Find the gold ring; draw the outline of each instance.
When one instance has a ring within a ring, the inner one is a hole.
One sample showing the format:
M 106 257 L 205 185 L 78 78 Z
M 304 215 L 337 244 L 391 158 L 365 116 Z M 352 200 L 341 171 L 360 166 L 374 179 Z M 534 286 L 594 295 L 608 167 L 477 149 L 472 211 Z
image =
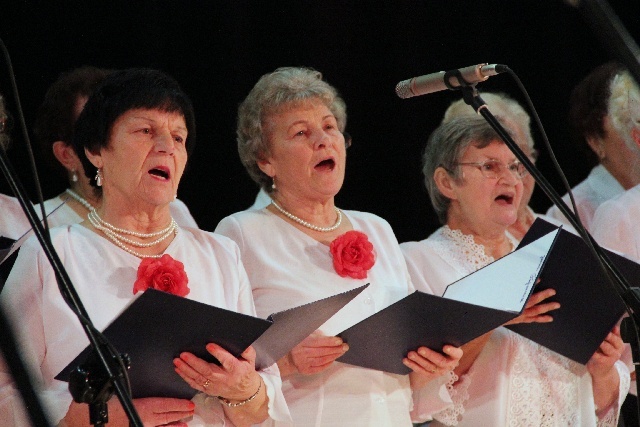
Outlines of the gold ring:
M 203 383 L 202 387 L 206 389 L 210 384 L 212 382 L 208 379 L 205 379 L 207 380 Z

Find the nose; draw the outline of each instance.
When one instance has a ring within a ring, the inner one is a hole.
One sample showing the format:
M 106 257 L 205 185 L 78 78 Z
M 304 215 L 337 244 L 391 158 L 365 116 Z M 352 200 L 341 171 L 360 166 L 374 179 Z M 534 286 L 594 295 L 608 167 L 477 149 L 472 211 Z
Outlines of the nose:
M 510 170 L 508 166 L 503 164 L 501 164 L 499 175 L 500 180 L 502 180 L 506 183 L 512 185 L 516 185 L 517 183 L 523 181 L 518 177 L 516 172 Z
M 155 148 L 157 152 L 162 153 L 166 153 L 170 155 L 174 155 L 175 142 L 171 133 L 167 131 L 162 131 L 157 134 L 154 139 L 155 141 Z

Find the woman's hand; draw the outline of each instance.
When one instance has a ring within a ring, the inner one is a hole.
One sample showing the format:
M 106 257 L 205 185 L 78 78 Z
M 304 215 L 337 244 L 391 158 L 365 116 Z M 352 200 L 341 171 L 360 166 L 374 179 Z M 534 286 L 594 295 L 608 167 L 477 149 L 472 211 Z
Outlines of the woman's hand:
M 283 378 L 296 373 L 308 375 L 317 373 L 329 367 L 334 361 L 345 353 L 348 349 L 348 345 L 339 337 L 326 336 L 319 331 L 316 331 L 291 350 L 287 355 L 278 361 L 278 367 Z
M 212 396 L 223 396 L 228 399 L 241 401 L 246 399 L 256 392 L 261 383 L 260 377 L 255 370 L 255 364 L 256 352 L 251 346 L 242 353 L 240 358 L 235 357 L 218 345 L 211 343 L 206 346 L 207 351 L 219 361 L 221 365 L 207 362 L 188 352 L 181 353 L 179 358 L 174 359 L 175 371 L 194 389 Z
M 211 343 L 206 346 L 207 351 L 220 362 L 220 366 L 213 363 L 209 363 L 188 352 L 182 353 L 179 358 L 174 359 L 175 370 L 191 387 L 206 394 L 220 398 L 225 415 L 229 418 L 232 424 L 239 427 L 257 424 L 267 419 L 268 415 L 268 396 L 262 379 L 255 369 L 256 351 L 250 346 L 237 358 L 216 344 Z
M 554 289 L 548 289 L 534 293 L 529 299 L 522 314 L 508 322 L 504 325 L 509 325 L 521 323 L 548 323 L 554 321 L 551 315 L 545 314 L 551 311 L 560 308 L 560 303 L 556 302 L 549 302 L 543 303 L 541 302 L 555 295 L 556 293 Z
M 414 351 L 410 351 L 403 360 L 403 364 L 412 370 L 411 377 L 411 383 L 413 388 L 419 388 L 428 382 L 442 375 L 447 372 L 456 369 L 463 354 L 463 349 L 449 345 L 445 345 L 442 350 L 443 354 L 425 347 L 421 347 Z
M 134 407 L 145 427 L 152 427 L 168 425 L 182 427 L 187 427 L 186 421 L 194 415 L 195 405 L 192 401 L 186 399 L 164 398 L 151 397 L 153 398 L 133 399 Z M 89 416 L 88 405 L 72 402 L 65 417 L 59 424 L 60 427 L 89 426 Z M 124 410 L 117 397 L 113 396 L 108 403 L 108 413 L 109 421 L 108 426 L 122 426 L 129 425 L 129 420 Z
M 587 363 L 587 368 L 592 378 L 592 384 L 593 388 L 595 405 L 599 409 L 599 413 L 608 409 L 617 400 L 619 392 L 619 382 L 620 380 L 618 372 L 614 365 L 620 358 L 624 350 L 624 344 L 620 334 L 620 327 L 616 326 L 607 336 L 598 349 Z

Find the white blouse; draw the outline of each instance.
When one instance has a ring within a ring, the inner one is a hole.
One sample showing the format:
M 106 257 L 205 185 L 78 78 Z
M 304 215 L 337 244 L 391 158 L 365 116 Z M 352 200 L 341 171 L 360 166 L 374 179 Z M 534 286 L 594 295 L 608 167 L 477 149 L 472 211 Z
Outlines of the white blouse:
M 468 372 L 455 384 L 451 393 L 454 405 L 434 416 L 433 426 L 456 425 L 461 427 L 482 425 L 498 427 L 517 426 L 616 426 L 620 406 L 614 406 L 601 421 L 596 418 L 591 379 L 585 366 L 572 361 L 533 342 L 503 327 L 494 330 L 488 342 Z M 471 273 L 493 261 L 492 257 L 485 255 L 483 246 L 476 244 L 471 237 L 446 226 L 439 229 L 428 238 L 420 242 L 409 242 L 401 244 L 412 280 L 417 289 L 437 295 L 442 295 L 447 285 Z M 629 371 L 623 363 L 618 361 L 616 367 L 620 376 L 620 383 L 618 405 L 622 404 L 629 388 Z
M 0 297 L 0 302 L 11 317 L 23 349 L 22 356 L 31 368 L 42 399 L 54 424 L 64 417 L 72 400 L 67 384 L 53 378 L 88 345 L 88 341 L 76 317 L 62 299 L 52 270 L 36 239 L 32 236 L 22 247 L 11 274 Z M 141 260 L 116 246 L 109 241 L 78 224 L 52 229 L 52 242 L 96 328 L 102 331 L 133 299 L 133 286 Z M 187 298 L 246 314 L 255 316 L 250 286 L 242 264 L 237 246 L 229 239 L 199 230 L 182 228 L 165 252 L 184 264 L 190 290 Z M 277 365 L 260 372 L 265 382 L 269 399 L 269 414 L 273 419 L 284 422 L 290 420 L 283 394 Z M 196 413 L 189 426 L 224 426 L 226 421 L 218 399 L 198 394 L 192 399 L 196 404 Z M 18 417 L 21 411 L 18 396 L 4 367 L 0 372 L 0 420 Z M 158 312 L 158 321 L 164 321 Z
M 365 280 L 339 276 L 334 269 L 329 247 L 313 239 L 270 211 L 263 209 L 237 213 L 222 220 L 215 231 L 237 241 L 249 277 L 258 315 L 263 316 L 330 296 L 370 283 L 367 288 L 320 328 L 325 335 L 335 335 L 409 294 L 413 289 L 398 243 L 388 223 L 375 215 L 353 211 L 343 211 L 356 230 L 366 233 L 376 252 L 376 261 Z M 283 390 L 296 426 L 326 426 L 330 425 L 369 426 L 411 426 L 412 395 L 408 376 L 397 375 L 335 362 L 327 369 L 315 375 L 295 375 L 283 380 Z M 445 388 L 435 381 L 415 396 L 414 420 L 425 420 L 429 413 L 446 406 L 450 401 Z
M 640 185 L 637 185 L 616 198 L 602 204 L 598 209 L 594 218 L 592 233 L 596 241 L 601 245 L 624 254 L 633 260 L 640 263 Z
M 579 216 L 584 226 L 588 231 L 592 231 L 592 223 L 594 215 L 599 206 L 606 201 L 612 199 L 625 191 L 621 184 L 615 179 L 605 167 L 601 165 L 597 165 L 592 170 L 585 180 L 580 183 L 572 189 Z M 547 210 L 547 215 L 560 221 L 565 224 L 570 224 L 559 209 L 554 205 Z M 571 208 L 570 200 L 568 194 L 563 195 L 564 202 Z

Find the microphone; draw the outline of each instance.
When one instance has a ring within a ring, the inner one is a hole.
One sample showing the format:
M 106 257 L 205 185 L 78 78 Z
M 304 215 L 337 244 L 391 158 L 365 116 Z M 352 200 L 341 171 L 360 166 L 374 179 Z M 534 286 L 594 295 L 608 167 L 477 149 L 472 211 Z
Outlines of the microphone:
M 448 89 L 452 90 L 464 85 L 472 85 L 488 79 L 488 77 L 507 71 L 509 67 L 499 64 L 487 64 L 485 63 L 445 72 L 443 71 L 413 78 L 399 82 L 396 86 L 396 94 L 403 99 L 432 93 Z

